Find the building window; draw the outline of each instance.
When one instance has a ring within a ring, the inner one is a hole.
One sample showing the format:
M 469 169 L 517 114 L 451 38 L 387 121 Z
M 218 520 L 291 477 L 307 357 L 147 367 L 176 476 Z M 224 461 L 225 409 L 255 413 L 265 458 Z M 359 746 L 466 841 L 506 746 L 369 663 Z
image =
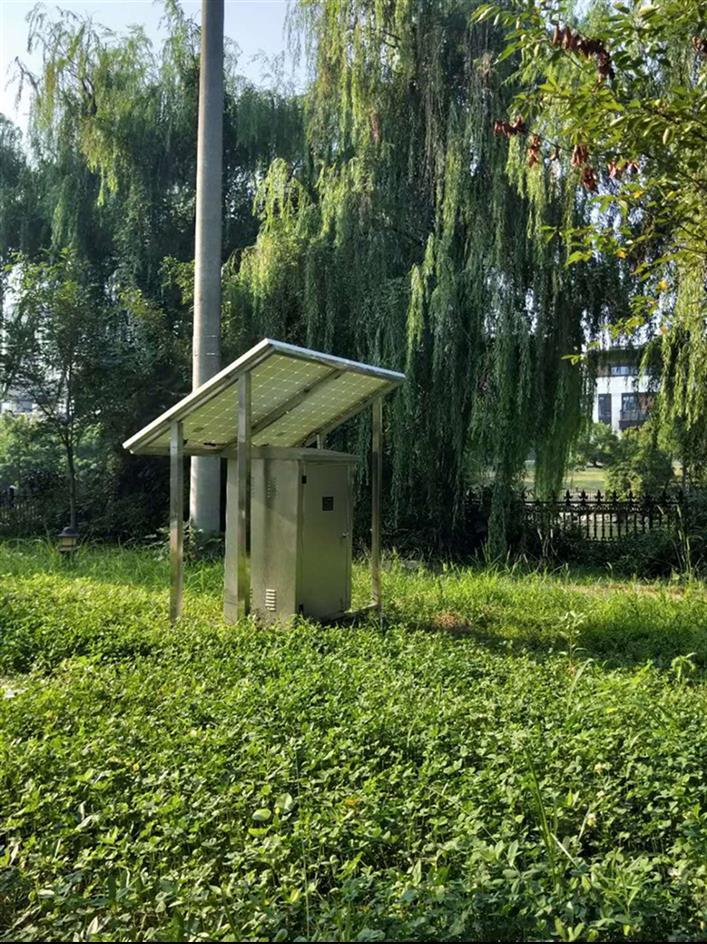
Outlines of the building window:
M 627 365 L 611 365 L 610 372 L 610 376 L 635 376 L 639 373 L 637 367 L 633 365 Z
M 638 413 L 639 407 L 638 396 L 634 393 L 622 393 L 621 409 L 623 414 L 634 413 Z
M 611 394 L 598 394 L 598 421 L 606 424 L 610 426 L 612 421 Z
M 645 394 L 629 393 L 622 394 L 621 407 L 619 426 L 622 430 L 635 426 L 641 425 L 647 418 L 649 406 Z

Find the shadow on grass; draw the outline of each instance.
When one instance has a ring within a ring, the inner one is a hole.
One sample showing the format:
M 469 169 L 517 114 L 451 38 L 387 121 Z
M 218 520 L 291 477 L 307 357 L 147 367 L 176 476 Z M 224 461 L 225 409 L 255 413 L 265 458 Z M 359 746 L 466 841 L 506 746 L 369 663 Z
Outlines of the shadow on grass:
M 707 627 L 704 615 L 693 622 L 689 610 L 682 619 L 669 618 L 652 625 L 640 618 L 628 619 L 625 614 L 608 615 L 592 618 L 591 613 L 573 629 L 563 633 L 559 617 L 557 627 L 541 626 L 530 619 L 518 622 L 511 619 L 483 624 L 464 619 L 451 612 L 443 612 L 416 626 L 419 630 L 445 636 L 461 642 L 468 641 L 500 654 L 519 652 L 541 661 L 560 653 L 572 654 L 580 659 L 590 658 L 610 668 L 633 668 L 650 662 L 659 668 L 670 669 L 675 658 L 689 655 L 703 673 L 707 668 Z

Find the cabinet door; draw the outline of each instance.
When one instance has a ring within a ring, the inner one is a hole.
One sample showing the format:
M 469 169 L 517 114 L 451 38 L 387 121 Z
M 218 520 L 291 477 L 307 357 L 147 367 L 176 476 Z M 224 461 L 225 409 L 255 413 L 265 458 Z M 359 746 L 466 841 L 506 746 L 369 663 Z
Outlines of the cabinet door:
M 352 527 L 351 496 L 351 464 L 309 460 L 303 463 L 302 494 L 302 520 L 298 603 L 304 615 L 322 618 L 332 617 L 347 610 L 350 606 Z
M 300 464 L 297 459 L 289 460 L 255 457 L 252 463 L 251 518 L 251 579 L 253 611 L 262 619 L 270 622 L 289 618 L 297 612 L 296 599 L 296 581 L 298 558 L 299 496 Z

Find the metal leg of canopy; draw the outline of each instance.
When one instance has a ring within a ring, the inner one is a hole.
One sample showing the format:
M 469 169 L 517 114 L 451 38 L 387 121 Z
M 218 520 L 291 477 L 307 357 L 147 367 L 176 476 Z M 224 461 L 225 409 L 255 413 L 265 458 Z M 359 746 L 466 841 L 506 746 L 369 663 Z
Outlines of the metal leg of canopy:
M 371 539 L 371 559 L 372 607 L 381 610 L 381 504 L 382 482 L 382 416 L 383 400 L 380 396 L 372 405 L 372 444 L 371 467 L 372 498 Z
M 227 622 L 232 623 L 248 614 L 250 607 L 250 533 L 251 443 L 251 375 L 247 373 L 238 378 L 237 433 L 237 457 L 228 459 L 227 474 L 227 494 L 224 573 L 224 617 Z
M 184 573 L 183 552 L 184 522 L 184 484 L 183 425 L 181 421 L 174 421 L 170 427 L 170 620 L 174 622 L 181 617 L 183 597 L 183 577 Z
M 382 486 L 383 448 L 382 436 L 383 432 L 383 397 L 378 397 L 372 404 L 371 474 L 371 602 L 358 610 L 345 612 L 330 621 L 337 624 L 347 624 L 368 613 L 375 612 L 382 616 L 381 569 L 381 508 Z
M 339 624 L 347 624 L 368 613 L 375 612 L 382 613 L 381 570 L 381 509 L 382 487 L 383 449 L 382 437 L 383 433 L 383 397 L 378 397 L 372 404 L 371 474 L 371 602 L 355 611 L 349 611 L 338 616 L 330 621 Z

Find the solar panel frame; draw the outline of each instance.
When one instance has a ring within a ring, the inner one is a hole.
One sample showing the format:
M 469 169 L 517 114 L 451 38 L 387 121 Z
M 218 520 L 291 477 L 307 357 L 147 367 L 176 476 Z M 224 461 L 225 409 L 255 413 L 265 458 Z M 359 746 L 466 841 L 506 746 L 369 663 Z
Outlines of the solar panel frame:
M 404 381 L 404 374 L 330 355 L 266 338 L 127 440 L 123 447 L 136 454 L 168 455 L 171 422 L 179 421 L 184 425 L 184 455 L 222 454 L 232 448 L 236 438 L 237 380 L 247 372 L 251 372 L 253 445 L 291 447 L 309 444 L 318 434 L 330 432 L 347 419 L 364 409 L 377 398 L 388 393 Z

